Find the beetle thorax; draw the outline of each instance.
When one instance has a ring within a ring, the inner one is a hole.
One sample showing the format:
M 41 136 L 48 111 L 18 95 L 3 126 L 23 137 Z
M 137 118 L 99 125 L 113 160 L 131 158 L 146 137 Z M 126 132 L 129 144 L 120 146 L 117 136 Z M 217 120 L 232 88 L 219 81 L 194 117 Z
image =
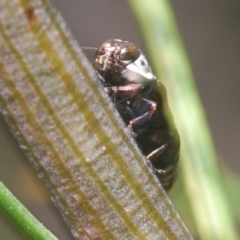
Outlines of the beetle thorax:
M 96 58 L 94 67 L 99 72 L 100 78 L 106 81 L 112 81 L 108 84 L 112 85 L 113 84 L 117 85 L 125 83 L 125 84 L 144 83 L 157 79 L 153 74 L 151 69 L 144 55 L 136 46 L 131 43 L 127 41 L 117 40 L 108 40 L 102 44 L 97 53 L 97 58 Z

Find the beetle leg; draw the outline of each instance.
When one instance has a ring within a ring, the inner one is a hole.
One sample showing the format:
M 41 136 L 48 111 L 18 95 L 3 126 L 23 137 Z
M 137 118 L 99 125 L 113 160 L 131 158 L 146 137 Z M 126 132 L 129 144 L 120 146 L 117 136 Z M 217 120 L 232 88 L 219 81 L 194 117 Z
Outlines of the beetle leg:
M 128 84 L 130 85 L 122 86 L 116 86 L 106 87 L 104 88 L 107 93 L 109 93 L 110 91 L 117 92 L 123 91 L 121 92 L 134 91 L 138 90 L 143 86 L 140 84 Z
M 133 119 L 130 122 L 129 120 L 128 128 L 130 132 L 133 136 L 134 137 L 138 136 L 137 135 L 133 129 L 134 125 L 140 124 L 148 120 L 149 118 L 149 112 L 147 112 L 143 114 L 138 117 Z
M 151 163 L 152 159 L 156 158 L 160 155 L 167 149 L 169 144 L 171 141 L 171 140 L 166 143 L 162 145 L 158 148 L 156 149 L 146 156 L 147 160 Z M 165 174 L 166 172 L 166 170 L 160 169 L 155 168 L 156 171 L 160 174 Z
M 143 114 L 135 118 L 130 121 L 129 122 L 128 127 L 131 133 L 135 138 L 137 134 L 133 131 L 133 127 L 137 125 L 139 125 L 145 122 L 149 119 L 150 119 L 152 115 L 156 110 L 157 106 L 157 103 L 153 101 L 143 98 L 141 98 L 149 104 L 151 109 Z
M 166 150 L 168 146 L 171 141 L 171 140 L 166 143 L 162 145 L 158 148 L 153 151 L 149 154 L 147 155 L 147 159 L 150 161 L 154 158 L 158 157 L 160 155 Z
M 151 107 L 150 111 L 146 112 L 148 113 L 148 120 L 156 110 L 157 108 L 157 103 L 153 101 L 143 98 L 141 99 L 145 100 Z

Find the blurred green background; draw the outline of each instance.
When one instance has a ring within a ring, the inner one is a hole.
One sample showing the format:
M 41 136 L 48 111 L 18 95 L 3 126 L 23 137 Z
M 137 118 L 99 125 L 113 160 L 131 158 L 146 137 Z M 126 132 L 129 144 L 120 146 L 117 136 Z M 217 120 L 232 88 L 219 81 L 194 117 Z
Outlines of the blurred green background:
M 183 1 L 171 0 L 181 35 L 191 62 L 196 81 L 207 116 L 219 157 L 224 163 L 223 167 L 227 167 L 240 176 L 240 163 L 239 159 L 240 151 L 239 143 L 240 137 L 240 113 L 239 109 L 240 103 L 240 70 L 239 66 L 240 60 L 240 2 L 236 0 L 224 1 Z M 130 41 L 134 43 L 147 54 L 138 27 L 126 1 L 120 1 L 100 0 L 96 1 L 78 0 L 55 0 L 54 3 L 61 12 L 79 42 L 84 46 L 92 46 L 97 47 L 105 40 L 111 38 L 117 38 Z M 0 116 L 0 179 L 30 211 L 60 239 L 73 239 L 56 209 L 52 204 L 47 194 L 15 140 Z M 0 239 L 16 240 L 26 239 L 0 214 Z

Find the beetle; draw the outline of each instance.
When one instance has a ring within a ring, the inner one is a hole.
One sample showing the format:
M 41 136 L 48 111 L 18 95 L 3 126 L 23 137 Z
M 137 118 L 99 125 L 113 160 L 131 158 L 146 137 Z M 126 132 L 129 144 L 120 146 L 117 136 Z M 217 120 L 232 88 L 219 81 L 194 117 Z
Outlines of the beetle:
M 155 170 L 157 176 L 165 190 L 169 190 L 174 182 L 179 156 L 180 142 L 178 133 L 172 120 L 171 128 L 165 117 L 165 111 L 170 113 L 167 101 L 166 92 L 164 86 L 157 80 L 150 67 L 143 53 L 132 42 L 116 39 L 110 39 L 106 41 L 97 49 L 94 67 L 105 89 L 125 123 L 128 127 L 131 134 L 134 138 L 139 148 L 148 161 L 151 163 Z

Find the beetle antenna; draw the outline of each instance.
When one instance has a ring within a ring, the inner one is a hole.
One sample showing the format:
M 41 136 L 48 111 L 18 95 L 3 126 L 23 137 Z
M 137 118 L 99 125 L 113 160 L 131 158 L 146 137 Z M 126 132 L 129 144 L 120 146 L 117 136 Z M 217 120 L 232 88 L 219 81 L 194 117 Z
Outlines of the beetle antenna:
M 94 47 L 84 47 L 86 46 L 82 47 L 84 50 L 98 50 L 98 48 Z

